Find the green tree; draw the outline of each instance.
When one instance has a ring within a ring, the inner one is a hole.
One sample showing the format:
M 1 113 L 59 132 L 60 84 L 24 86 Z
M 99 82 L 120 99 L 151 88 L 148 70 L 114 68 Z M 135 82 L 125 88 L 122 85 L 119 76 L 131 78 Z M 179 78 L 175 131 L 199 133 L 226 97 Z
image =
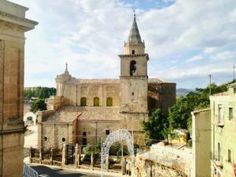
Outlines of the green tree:
M 175 105 L 174 106 L 170 108 L 168 116 L 169 126 L 170 130 L 177 129 L 175 128 L 190 129 L 191 131 L 191 112 L 195 110 L 209 107 L 210 103 L 210 102 L 209 98 L 210 94 L 214 94 L 227 91 L 227 88 L 228 84 L 234 83 L 236 81 L 232 81 L 232 82 L 224 84 L 218 86 L 214 83 L 205 88 L 196 88 L 195 91 L 189 92 L 186 96 L 178 98 Z
M 152 112 L 150 116 L 148 121 L 146 123 L 145 121 L 142 123 L 143 129 L 145 133 L 148 137 L 150 139 L 158 141 L 162 140 L 167 137 L 168 131 L 168 121 L 166 117 L 161 113 L 160 109 L 156 109 L 156 110 Z
M 168 117 L 169 125 L 171 130 L 178 128 L 187 129 L 187 121 L 190 117 L 191 115 L 190 113 L 193 107 L 188 104 L 188 101 L 185 99 L 179 98 L 181 99 L 177 99 L 177 101 L 175 105 L 170 109 Z
M 48 98 L 52 95 L 55 95 L 56 94 L 56 90 L 55 88 L 41 87 L 32 87 L 30 88 L 25 88 L 24 92 L 24 96 L 29 99 L 33 97 L 37 97 L 43 99 Z
M 45 110 L 47 109 L 47 106 L 44 100 L 42 99 L 36 99 L 36 101 L 35 99 L 31 105 L 31 109 L 29 109 L 33 112 L 35 112 Z

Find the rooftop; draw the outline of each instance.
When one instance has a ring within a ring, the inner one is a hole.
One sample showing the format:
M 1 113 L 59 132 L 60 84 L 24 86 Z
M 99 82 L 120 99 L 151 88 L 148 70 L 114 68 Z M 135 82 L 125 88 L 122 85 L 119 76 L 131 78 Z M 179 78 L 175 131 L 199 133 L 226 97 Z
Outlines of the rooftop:
M 120 120 L 119 115 L 119 111 L 120 111 L 119 107 L 91 107 L 87 106 L 83 107 L 79 106 L 64 106 L 64 107 L 57 111 L 52 115 L 48 116 L 47 119 L 43 122 L 48 123 L 71 123 L 76 119 L 78 119 L 80 121 L 86 120 L 87 121 L 101 121 L 116 120 Z
M 187 147 L 184 145 L 164 145 L 162 142 L 157 144 L 152 145 L 150 151 L 146 152 L 137 156 L 140 156 L 138 157 L 144 160 L 149 160 L 157 163 L 174 169 L 178 171 L 184 172 L 187 175 L 191 167 L 192 155 L 192 149 Z

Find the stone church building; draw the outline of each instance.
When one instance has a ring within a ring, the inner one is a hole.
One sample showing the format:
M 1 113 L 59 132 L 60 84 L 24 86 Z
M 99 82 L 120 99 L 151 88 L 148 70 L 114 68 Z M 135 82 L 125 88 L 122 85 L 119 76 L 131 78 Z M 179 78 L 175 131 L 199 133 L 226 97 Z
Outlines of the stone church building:
M 124 43 L 124 53 L 119 55 L 120 59 L 120 75 L 119 79 L 79 79 L 72 77 L 68 70 L 67 65 L 64 73 L 56 77 L 57 92 L 56 96 L 48 98 L 48 110 L 39 113 L 38 117 L 39 123 L 39 136 L 38 147 L 45 149 L 52 147 L 57 148 L 61 148 L 63 143 L 77 143 L 81 145 L 94 144 L 99 141 L 103 141 L 110 132 L 122 128 L 128 129 L 134 133 L 134 142 L 138 144 L 143 144 L 144 138 L 141 122 L 148 120 L 148 112 L 159 107 L 165 115 L 169 109 L 176 101 L 176 84 L 164 82 L 159 79 L 149 79 L 147 72 L 147 63 L 149 59 L 149 55 L 145 51 L 145 44 L 140 35 L 136 21 L 135 15 L 127 42 Z

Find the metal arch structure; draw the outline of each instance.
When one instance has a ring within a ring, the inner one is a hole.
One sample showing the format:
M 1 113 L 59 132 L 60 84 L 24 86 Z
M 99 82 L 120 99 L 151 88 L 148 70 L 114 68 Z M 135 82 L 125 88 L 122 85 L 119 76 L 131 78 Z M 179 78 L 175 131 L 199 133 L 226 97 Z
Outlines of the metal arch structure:
M 132 165 L 134 168 L 134 153 L 133 138 L 129 131 L 126 129 L 120 129 L 118 130 L 117 130 L 108 135 L 106 139 L 102 145 L 101 152 L 101 177 L 103 177 L 104 164 L 106 163 L 106 159 L 108 159 L 109 155 L 109 151 L 112 144 L 116 142 L 124 141 L 125 140 L 127 144 L 128 148 L 128 150 L 130 154 L 132 161 Z

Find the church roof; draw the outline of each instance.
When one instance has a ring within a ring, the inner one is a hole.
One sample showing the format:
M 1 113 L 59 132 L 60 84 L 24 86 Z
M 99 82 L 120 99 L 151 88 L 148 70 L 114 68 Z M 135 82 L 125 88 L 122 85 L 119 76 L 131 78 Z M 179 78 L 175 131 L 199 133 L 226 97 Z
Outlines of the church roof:
M 139 31 L 136 20 L 136 16 L 134 13 L 134 18 L 133 22 L 128 38 L 128 43 L 132 43 L 136 44 L 138 43 L 142 43 L 141 37 Z
M 79 83 L 82 84 L 119 84 L 120 82 L 120 80 L 118 79 L 78 79 Z
M 148 81 L 148 83 L 154 83 L 159 84 L 160 83 L 164 83 L 164 81 L 157 78 L 149 78 Z
M 64 106 L 64 107 L 57 111 L 52 115 L 48 117 L 46 117 L 48 118 L 42 122 L 47 123 L 71 123 L 76 119 L 78 119 L 80 121 L 87 121 L 85 120 L 92 121 L 116 121 L 120 120 L 120 116 L 119 111 L 120 111 L 119 107 L 93 107 L 85 106 L 87 107 L 75 106 Z

